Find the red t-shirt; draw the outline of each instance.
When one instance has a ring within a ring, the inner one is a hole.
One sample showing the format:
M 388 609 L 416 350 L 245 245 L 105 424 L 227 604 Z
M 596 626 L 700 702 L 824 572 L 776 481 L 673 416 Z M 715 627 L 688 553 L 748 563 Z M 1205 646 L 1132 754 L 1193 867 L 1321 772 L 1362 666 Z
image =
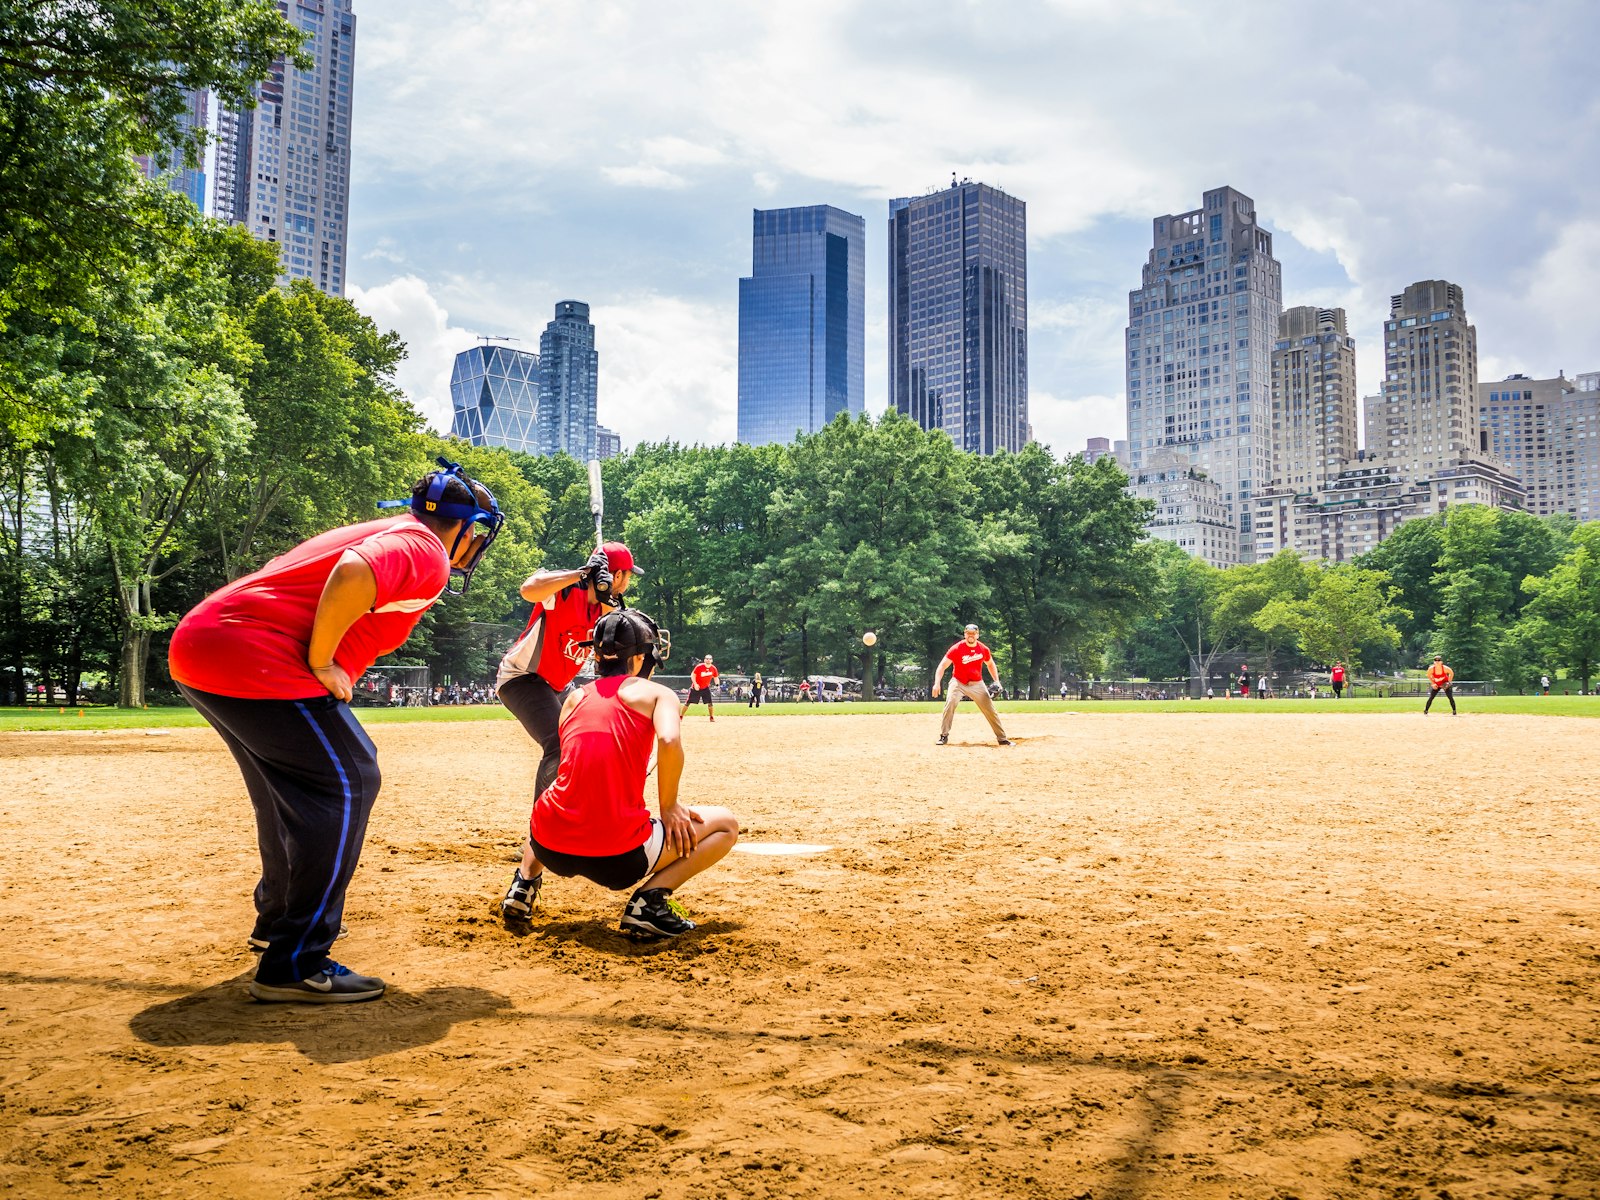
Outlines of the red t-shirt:
M 694 667 L 691 673 L 694 687 L 698 689 L 706 689 L 719 678 L 719 671 L 715 666 L 702 663 Z
M 1345 680 L 1345 669 L 1341 666 L 1334 668 L 1331 673 L 1331 681 L 1341 683 Z
M 522 634 L 502 659 L 497 680 L 502 684 L 509 678 L 531 673 L 540 675 L 554 690 L 561 691 L 575 678 L 590 656 L 590 650 L 576 644 L 591 638 L 596 623 L 605 611 L 603 605 L 589 603 L 586 586 L 575 583 L 557 592 L 535 607 Z
M 306 699 L 328 694 L 308 667 L 307 654 L 316 611 L 329 576 L 345 550 L 352 550 L 369 564 L 376 580 L 373 610 L 359 617 L 343 637 L 333 657 L 354 682 L 380 657 L 403 644 L 424 612 L 440 595 L 449 579 L 449 557 L 439 537 L 409 514 L 334 529 L 311 539 L 207 597 L 181 620 L 170 643 L 169 666 L 174 680 L 206 693 L 249 699 Z
M 646 843 L 651 831 L 651 818 L 643 797 L 649 757 L 656 738 L 653 722 L 616 697 L 619 688 L 630 676 L 617 675 L 598 679 L 583 688 L 578 701 L 560 725 L 560 765 L 556 781 L 539 797 L 531 816 L 530 831 L 536 844 L 562 853 L 598 857 L 625 853 Z
M 952 675 L 955 680 L 965 683 L 981 682 L 983 673 L 983 664 L 993 658 L 991 652 L 981 641 L 969 647 L 964 639 L 951 648 L 946 655 L 953 664 Z

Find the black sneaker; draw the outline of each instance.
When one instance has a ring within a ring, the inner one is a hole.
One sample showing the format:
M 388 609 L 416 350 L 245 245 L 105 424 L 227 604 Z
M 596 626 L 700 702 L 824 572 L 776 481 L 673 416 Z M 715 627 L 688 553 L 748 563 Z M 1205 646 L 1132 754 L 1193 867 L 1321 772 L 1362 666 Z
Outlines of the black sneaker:
M 270 943 L 267 939 L 252 936 L 247 939 L 247 947 L 251 953 L 262 953 L 269 947 Z M 341 924 L 337 937 L 343 937 L 349 932 L 346 924 Z
M 948 735 L 940 735 L 937 741 L 936 745 L 946 745 L 948 742 Z
M 680 907 L 671 900 L 671 891 L 662 887 L 637 890 L 628 902 L 620 921 L 620 927 L 624 933 L 649 938 L 678 936 L 696 928 L 695 924 L 684 916 Z
M 1013 742 L 1007 738 L 1000 738 L 997 743 L 998 746 L 1012 746 Z
M 387 984 L 379 978 L 360 975 L 329 959 L 318 973 L 297 982 L 285 984 L 267 984 L 253 979 L 248 986 L 249 994 L 259 1002 L 349 1003 L 376 999 L 384 993 Z
M 537 905 L 542 884 L 543 870 L 529 880 L 521 876 L 520 866 L 515 869 L 512 882 L 500 905 L 501 918 L 507 922 L 526 923 L 532 920 L 533 908 Z

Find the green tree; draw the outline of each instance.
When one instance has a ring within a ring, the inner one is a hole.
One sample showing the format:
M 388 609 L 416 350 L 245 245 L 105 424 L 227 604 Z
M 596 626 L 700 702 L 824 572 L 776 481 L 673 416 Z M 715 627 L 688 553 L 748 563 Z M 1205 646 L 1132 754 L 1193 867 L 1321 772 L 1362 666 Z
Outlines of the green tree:
M 1579 525 L 1572 533 L 1570 551 L 1544 576 L 1526 576 L 1521 589 L 1529 596 L 1521 621 L 1513 632 L 1519 651 L 1533 645 L 1549 656 L 1549 660 L 1580 680 L 1583 691 L 1588 694 L 1596 666 L 1600 661 L 1600 521 Z
M 1497 511 L 1480 505 L 1462 505 L 1448 510 L 1444 526 L 1442 549 L 1432 586 L 1440 598 L 1433 639 L 1434 647 L 1454 669 L 1458 679 L 1479 680 L 1493 677 L 1494 650 L 1506 625 L 1512 601 L 1512 576 L 1502 564 Z
M 1311 582 L 1303 597 L 1279 596 L 1269 601 L 1251 618 L 1260 628 L 1269 626 L 1289 631 L 1304 654 L 1314 662 L 1325 665 L 1342 660 L 1353 675 L 1361 666 L 1364 647 L 1398 645 L 1400 638 L 1397 622 L 1408 615 L 1394 603 L 1399 590 L 1390 585 L 1385 573 L 1348 564 L 1312 568 Z
M 72 3 L 0 0 L 0 427 L 19 443 L 30 444 L 80 417 L 88 380 L 61 365 L 74 337 L 123 319 L 135 320 L 147 263 L 187 243 L 194 207 L 184 198 L 138 179 L 132 156 L 179 146 L 194 158 L 204 135 L 179 130 L 189 91 L 211 89 L 234 107 L 251 103 L 251 89 L 283 55 L 299 55 L 302 36 L 268 0 L 82 0 Z

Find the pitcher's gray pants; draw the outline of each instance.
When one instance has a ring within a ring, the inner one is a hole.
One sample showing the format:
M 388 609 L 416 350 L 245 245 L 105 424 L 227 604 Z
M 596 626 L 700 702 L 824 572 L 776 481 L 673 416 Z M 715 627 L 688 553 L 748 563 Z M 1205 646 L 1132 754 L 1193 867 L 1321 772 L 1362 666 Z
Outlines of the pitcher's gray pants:
M 982 682 L 966 683 L 951 679 L 948 685 L 947 698 L 943 712 L 941 736 L 948 737 L 958 704 L 963 695 L 975 702 L 985 717 L 998 740 L 1005 740 L 1007 736 L 1003 728 L 988 691 Z

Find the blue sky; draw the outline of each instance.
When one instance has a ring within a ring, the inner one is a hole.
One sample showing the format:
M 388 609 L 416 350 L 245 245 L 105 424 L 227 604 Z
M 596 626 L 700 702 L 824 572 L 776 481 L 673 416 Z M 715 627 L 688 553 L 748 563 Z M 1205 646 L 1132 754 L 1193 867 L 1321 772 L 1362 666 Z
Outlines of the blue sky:
M 1600 4 L 1591 0 L 1366 2 L 1313 6 L 1265 0 L 876 0 L 559 4 L 536 0 L 359 0 L 350 247 L 352 299 L 411 346 L 400 380 L 437 429 L 449 427 L 449 363 L 480 334 L 516 337 L 532 350 L 558 299 L 590 302 L 600 351 L 600 419 L 631 445 L 641 440 L 732 441 L 736 424 L 737 280 L 750 270 L 750 210 L 825 202 L 865 216 L 867 232 L 867 409 L 886 404 L 886 201 L 948 184 L 952 172 L 1004 188 L 1029 205 L 1030 412 L 1037 438 L 1066 453 L 1091 436 L 1126 437 L 1121 356 L 1127 292 L 1138 284 L 1154 217 L 1199 207 L 1205 189 L 1229 184 L 1253 197 L 1283 266 L 1285 303 L 1345 307 L 1358 345 L 1359 389 L 1371 394 L 1382 380 L 1381 324 L 1391 295 L 1417 279 L 1446 278 L 1463 286 L 1485 378 L 1600 370 L 1600 98 L 1590 61 L 1600 30 Z

